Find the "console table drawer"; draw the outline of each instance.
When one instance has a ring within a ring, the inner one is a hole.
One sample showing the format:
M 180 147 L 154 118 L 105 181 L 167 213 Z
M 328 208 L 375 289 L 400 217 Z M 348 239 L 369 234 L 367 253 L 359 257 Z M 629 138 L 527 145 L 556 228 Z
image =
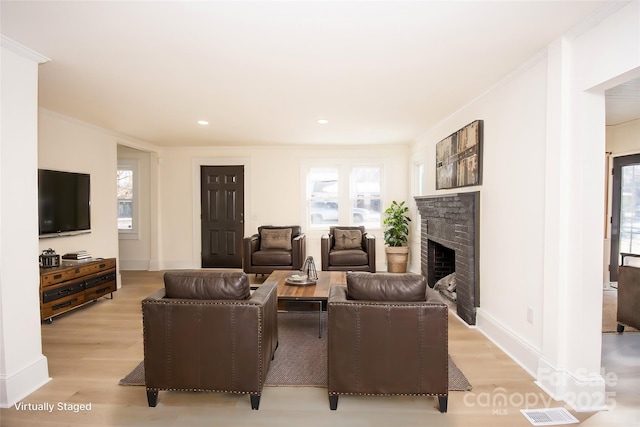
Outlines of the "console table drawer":
M 116 291 L 116 284 L 115 279 L 114 281 L 103 283 L 98 286 L 93 287 L 85 290 L 84 295 L 87 301 L 98 298 Z
M 81 266 L 77 266 L 77 267 L 70 270 L 70 273 L 74 276 L 72 277 L 85 276 L 91 274 L 99 270 L 95 264 L 90 264 L 92 265 Z
M 106 260 L 102 260 L 94 265 L 95 270 L 98 271 L 110 269 L 115 269 L 116 265 L 115 259 L 104 259 Z
M 59 313 L 65 312 L 71 308 L 79 305 L 85 303 L 84 293 L 80 292 L 46 303 L 41 306 L 41 318 L 49 318 Z
M 85 266 L 79 267 L 80 271 L 78 274 L 83 275 L 93 274 L 94 273 L 111 269 L 115 269 L 115 260 L 100 260 L 102 261 L 92 263 L 92 264 Z
M 45 304 L 62 298 L 73 294 L 83 292 L 85 288 L 85 284 L 83 280 L 77 280 L 73 281 L 70 281 L 48 287 L 42 291 L 42 303 Z
M 84 281 L 85 283 L 85 289 L 87 289 L 103 285 L 104 283 L 111 282 L 115 282 L 116 278 L 116 273 L 114 269 L 110 271 L 102 272 L 85 277 Z
M 52 285 L 66 281 L 75 277 L 75 273 L 71 271 L 67 270 L 57 271 L 49 273 L 41 274 L 41 284 L 43 287 Z

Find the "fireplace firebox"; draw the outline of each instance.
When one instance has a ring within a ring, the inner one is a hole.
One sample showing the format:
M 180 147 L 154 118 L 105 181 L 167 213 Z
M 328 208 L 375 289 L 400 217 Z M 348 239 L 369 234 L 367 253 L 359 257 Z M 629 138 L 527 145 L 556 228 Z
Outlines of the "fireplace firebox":
M 455 250 L 445 246 L 432 240 L 428 240 L 427 245 L 428 264 L 427 279 L 429 286 L 433 288 L 437 281 L 455 272 Z
M 428 277 L 428 285 L 438 291 L 455 306 L 457 298 L 456 287 L 457 287 L 455 269 L 455 250 L 442 245 L 432 240 L 428 240 L 427 244 L 428 266 L 428 271 L 426 277 Z
M 476 309 L 479 305 L 479 192 L 470 192 L 433 196 L 415 197 L 420 216 L 421 232 L 421 272 L 427 279 L 429 286 L 433 287 L 438 280 L 455 272 L 455 289 L 456 313 L 471 326 L 476 324 Z

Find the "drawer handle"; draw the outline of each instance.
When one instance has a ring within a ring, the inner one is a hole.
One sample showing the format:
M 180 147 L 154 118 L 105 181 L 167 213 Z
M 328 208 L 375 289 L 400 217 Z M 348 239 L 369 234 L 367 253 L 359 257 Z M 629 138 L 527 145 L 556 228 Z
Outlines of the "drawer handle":
M 62 308 L 67 307 L 79 300 L 76 298 L 74 299 L 64 303 L 62 303 L 52 307 L 52 310 L 57 310 Z
M 62 274 L 57 274 L 53 276 L 54 279 L 58 279 L 62 278 Z
M 99 268 L 103 268 L 107 265 L 103 263 L 104 264 L 100 264 Z

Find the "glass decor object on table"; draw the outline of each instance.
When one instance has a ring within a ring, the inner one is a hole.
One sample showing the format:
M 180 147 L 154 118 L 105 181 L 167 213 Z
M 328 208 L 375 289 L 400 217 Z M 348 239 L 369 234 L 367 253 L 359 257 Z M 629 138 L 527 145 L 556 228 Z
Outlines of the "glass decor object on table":
M 313 257 L 308 256 L 305 261 L 300 271 L 296 273 L 292 274 L 285 279 L 285 283 L 291 285 L 303 286 L 312 285 L 316 284 L 318 277 Z
M 317 271 L 315 265 L 314 260 L 312 256 L 307 256 L 307 257 L 303 265 L 302 270 L 303 274 L 306 274 L 309 280 L 316 281 L 318 278 Z

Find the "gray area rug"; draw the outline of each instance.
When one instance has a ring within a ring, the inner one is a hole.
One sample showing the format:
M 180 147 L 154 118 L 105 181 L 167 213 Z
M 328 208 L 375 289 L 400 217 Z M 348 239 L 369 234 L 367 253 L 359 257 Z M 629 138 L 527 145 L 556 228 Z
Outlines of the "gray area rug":
M 278 348 L 272 361 L 265 382 L 265 386 L 306 386 L 327 387 L 327 363 L 326 312 L 322 316 L 322 338 L 318 338 L 318 312 L 284 312 L 278 314 Z
M 327 364 L 326 313 L 323 313 L 322 319 L 323 337 L 318 339 L 318 314 L 313 312 L 306 313 L 299 312 L 278 313 L 278 326 L 279 346 L 271 363 L 264 386 L 282 386 L 287 387 L 298 386 L 327 387 Z M 467 391 L 473 388 L 449 355 L 449 391 Z M 130 373 L 120 380 L 119 385 L 138 386 L 144 386 L 144 365 L 141 361 Z

